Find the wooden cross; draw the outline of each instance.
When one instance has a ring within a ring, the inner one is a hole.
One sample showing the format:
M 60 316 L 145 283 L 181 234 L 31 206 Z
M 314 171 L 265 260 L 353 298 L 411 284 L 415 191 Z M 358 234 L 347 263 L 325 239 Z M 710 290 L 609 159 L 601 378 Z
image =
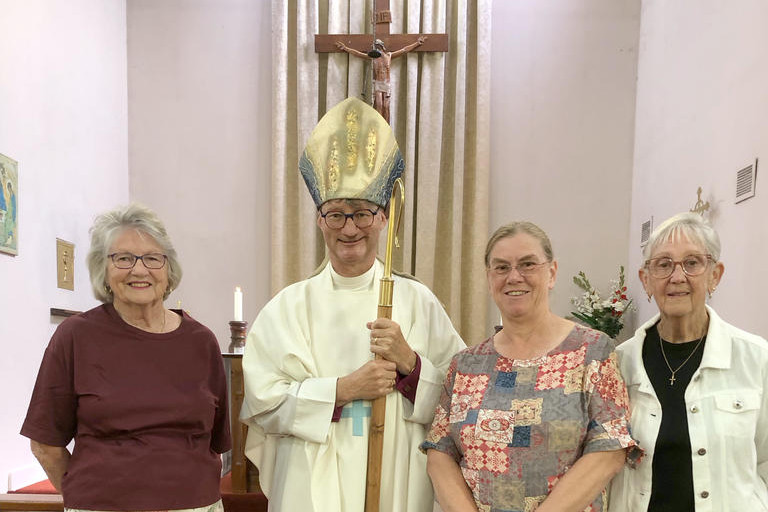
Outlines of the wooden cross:
M 448 34 L 390 34 L 391 13 L 389 0 L 374 0 L 374 8 L 375 38 L 383 43 L 384 48 L 374 45 L 374 34 L 339 34 L 315 35 L 315 53 L 346 52 L 354 56 L 371 60 L 374 76 L 374 108 L 389 122 L 390 81 L 389 76 L 390 60 L 410 51 L 427 52 L 447 52 L 449 48 Z M 371 50 L 380 50 L 381 57 L 374 57 Z

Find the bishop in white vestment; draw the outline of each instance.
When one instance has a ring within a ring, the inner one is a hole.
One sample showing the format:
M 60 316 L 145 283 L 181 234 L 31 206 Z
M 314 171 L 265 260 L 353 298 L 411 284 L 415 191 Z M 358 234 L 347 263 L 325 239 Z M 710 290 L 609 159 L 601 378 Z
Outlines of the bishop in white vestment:
M 244 357 L 245 399 L 240 418 L 249 425 L 246 454 L 255 463 L 272 512 L 361 512 L 364 508 L 370 411 L 372 398 L 387 396 L 380 501 L 381 512 L 432 512 L 433 506 L 432 486 L 426 471 L 426 458 L 418 449 L 430 424 L 450 360 L 464 345 L 439 301 L 426 286 L 408 277 L 395 276 L 392 319 L 376 319 L 380 278 L 384 267 L 376 258 L 379 234 L 388 221 L 384 212 L 395 179 L 402 172 L 403 162 L 389 126 L 372 108 L 356 99 L 347 99 L 326 114 L 313 132 L 301 161 L 301 171 L 318 208 L 317 222 L 326 242 L 329 261 L 317 275 L 283 289 L 261 310 L 248 336 Z M 384 358 L 374 361 L 374 353 Z

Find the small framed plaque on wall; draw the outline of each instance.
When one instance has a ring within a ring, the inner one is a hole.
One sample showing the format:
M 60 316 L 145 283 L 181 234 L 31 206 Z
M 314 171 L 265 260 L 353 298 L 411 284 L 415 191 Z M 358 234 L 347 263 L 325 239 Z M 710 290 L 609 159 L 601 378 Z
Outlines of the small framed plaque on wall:
M 58 288 L 70 290 L 74 291 L 74 244 L 57 238 L 56 242 L 57 252 L 57 284 Z

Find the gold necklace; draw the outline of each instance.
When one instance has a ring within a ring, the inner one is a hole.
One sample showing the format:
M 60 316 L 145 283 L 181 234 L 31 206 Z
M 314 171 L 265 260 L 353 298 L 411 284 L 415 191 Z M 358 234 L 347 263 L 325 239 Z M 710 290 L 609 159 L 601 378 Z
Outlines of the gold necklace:
M 675 374 L 690 360 L 693 355 L 697 350 L 701 344 L 703 339 L 706 335 L 706 329 L 702 337 L 698 341 L 696 345 L 689 355 L 677 368 L 673 370 L 664 351 L 663 342 L 661 335 L 657 329 L 657 333 L 659 334 L 659 342 L 662 354 L 664 359 L 667 366 L 671 372 L 671 376 L 669 380 L 670 386 L 673 386 L 675 381 Z

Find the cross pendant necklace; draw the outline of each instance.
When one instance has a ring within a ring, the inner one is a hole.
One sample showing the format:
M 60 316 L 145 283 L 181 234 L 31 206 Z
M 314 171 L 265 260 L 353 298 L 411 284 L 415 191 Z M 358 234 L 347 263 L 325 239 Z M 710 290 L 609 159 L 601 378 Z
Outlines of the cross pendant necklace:
M 684 361 L 675 369 L 672 368 L 669 362 L 664 350 L 663 342 L 660 332 L 659 335 L 659 343 L 662 355 L 665 361 L 665 362 L 671 373 L 671 377 L 669 378 L 669 382 L 670 386 L 674 386 L 675 380 L 675 376 L 676 372 L 680 370 L 691 358 L 697 350 L 701 344 L 704 337 L 705 337 L 707 330 L 705 329 L 704 333 L 697 343 L 695 347 Z

